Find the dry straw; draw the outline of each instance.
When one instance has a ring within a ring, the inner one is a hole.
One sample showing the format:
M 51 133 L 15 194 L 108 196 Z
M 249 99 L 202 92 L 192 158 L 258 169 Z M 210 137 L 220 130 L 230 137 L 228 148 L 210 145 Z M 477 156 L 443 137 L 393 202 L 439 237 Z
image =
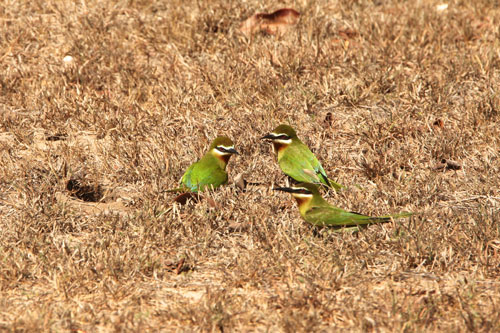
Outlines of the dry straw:
M 443 10 L 439 1 L 302 1 L 287 3 L 301 13 L 299 23 L 282 35 L 255 34 L 250 41 L 237 30 L 243 20 L 257 12 L 272 12 L 284 4 L 277 3 L 210 1 L 1 1 L 0 13 L 0 331 L 144 331 L 148 330 L 303 331 L 337 330 L 360 331 L 499 331 L 499 204 L 500 200 L 499 41 L 500 11 L 491 1 L 453 1 Z M 418 214 L 408 220 L 373 227 L 357 234 L 337 235 L 313 228 L 302 221 L 289 195 L 271 192 L 271 185 L 286 185 L 269 145 L 257 139 L 282 122 L 291 123 L 322 162 L 329 175 L 349 188 L 326 196 L 335 206 L 376 216 L 410 210 Z M 229 162 L 230 184 L 209 195 L 210 199 L 184 206 L 172 205 L 174 195 L 163 190 L 175 186 L 186 167 L 203 155 L 211 140 L 220 133 L 232 137 L 240 154 Z M 70 195 L 99 188 L 98 203 L 84 202 Z M 234 185 L 233 178 L 239 173 L 251 184 L 244 192 Z M 461 168 L 439 167 L 443 160 L 456 162 Z

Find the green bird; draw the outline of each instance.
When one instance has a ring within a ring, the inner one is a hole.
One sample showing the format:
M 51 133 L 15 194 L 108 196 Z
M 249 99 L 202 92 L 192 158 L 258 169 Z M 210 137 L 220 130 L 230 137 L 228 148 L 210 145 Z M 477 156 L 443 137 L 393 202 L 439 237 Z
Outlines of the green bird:
M 307 183 L 300 183 L 293 187 L 286 187 L 274 188 L 274 190 L 282 191 L 291 193 L 297 202 L 301 216 L 309 223 L 318 226 L 324 226 L 340 228 L 345 227 L 351 227 L 346 229 L 352 231 L 358 231 L 360 226 L 365 226 L 370 224 L 388 222 L 393 218 L 409 217 L 413 213 L 403 213 L 378 217 L 372 217 L 353 212 L 351 212 L 335 207 L 322 198 L 319 192 L 318 188 L 315 184 Z
M 270 133 L 260 139 L 268 139 L 272 141 L 274 150 L 277 155 L 278 162 L 281 169 L 284 173 L 298 182 L 316 183 L 320 183 L 339 191 L 343 186 L 331 180 L 327 177 L 326 173 L 321 164 L 308 147 L 298 138 L 295 130 L 288 125 L 282 124 L 276 128 Z
M 232 140 L 224 136 L 220 136 L 213 140 L 207 153 L 199 160 L 191 165 L 185 172 L 180 181 L 181 187 L 177 189 L 169 190 L 171 192 L 187 191 L 196 192 L 212 188 L 216 188 L 223 184 L 227 183 L 228 177 L 227 173 L 225 169 L 232 154 L 238 154 L 234 147 Z

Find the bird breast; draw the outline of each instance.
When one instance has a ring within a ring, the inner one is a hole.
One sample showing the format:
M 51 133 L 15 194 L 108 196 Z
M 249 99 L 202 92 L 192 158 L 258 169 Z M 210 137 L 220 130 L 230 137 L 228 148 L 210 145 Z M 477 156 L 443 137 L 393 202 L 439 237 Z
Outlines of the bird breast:
M 226 166 L 229 160 L 231 155 L 227 154 L 229 155 L 216 155 L 216 159 L 217 158 L 221 161 L 222 161 Z
M 278 142 L 273 142 L 273 148 L 274 152 L 278 155 L 278 158 L 280 155 L 288 145 Z

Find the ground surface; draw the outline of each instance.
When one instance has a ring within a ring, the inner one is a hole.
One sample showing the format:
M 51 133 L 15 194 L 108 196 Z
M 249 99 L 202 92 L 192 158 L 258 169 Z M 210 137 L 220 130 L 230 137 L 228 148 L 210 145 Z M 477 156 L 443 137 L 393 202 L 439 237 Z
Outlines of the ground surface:
M 435 1 L 303 1 L 289 2 L 233 1 L 1 1 L 0 5 L 0 330 L 39 331 L 189 330 L 290 331 L 332 330 L 367 331 L 500 331 L 500 188 L 500 41 L 500 11 L 493 1 L 451 1 L 446 9 Z M 348 187 L 340 193 L 325 194 L 329 201 L 342 208 L 375 215 L 413 211 L 413 218 L 371 227 L 358 234 L 329 234 L 303 223 L 289 194 L 272 192 L 273 184 L 284 185 L 286 181 L 278 168 L 269 144 L 258 139 L 282 122 L 290 123 L 317 155 L 330 176 Z M 221 133 L 233 138 L 240 153 L 229 162 L 230 184 L 199 203 L 172 207 L 173 195 L 163 191 L 176 185 L 184 170 L 205 152 L 211 139 Z M 290 6 L 302 13 L 299 23 L 278 37 L 257 32 L 250 40 L 237 31 L 241 21 L 258 11 L 270 11 Z M 242 192 L 232 182 L 240 172 L 247 181 L 259 183 Z M 68 183 L 74 194 L 97 203 L 85 202 L 69 195 Z

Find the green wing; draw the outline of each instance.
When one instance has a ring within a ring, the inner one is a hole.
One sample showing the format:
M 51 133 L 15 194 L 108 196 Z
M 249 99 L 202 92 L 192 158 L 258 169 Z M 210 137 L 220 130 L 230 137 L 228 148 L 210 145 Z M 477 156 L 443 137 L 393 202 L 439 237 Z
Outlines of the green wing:
M 222 169 L 215 163 L 206 163 L 203 159 L 191 165 L 186 171 L 182 177 L 181 180 L 182 185 L 193 192 L 202 191 L 211 187 L 216 188 L 223 184 L 227 183 L 228 177 L 226 171 Z
M 309 161 L 317 176 L 323 184 L 328 185 L 326 186 L 332 187 L 337 191 L 341 190 L 341 189 L 346 187 L 328 178 L 324 169 L 319 161 L 313 153 L 304 145 L 306 147 L 309 154 L 306 154 L 307 157 L 308 155 Z
M 314 159 L 314 155 L 310 151 L 305 145 L 290 145 L 281 157 L 279 161 L 279 165 L 283 172 L 297 181 L 300 182 L 319 183 L 321 181 L 316 172 L 310 161 L 312 156 Z
M 323 183 L 328 186 L 332 187 L 324 169 L 323 168 L 321 164 L 313 153 L 308 149 L 308 150 L 310 154 L 308 154 L 309 162 L 313 168 L 316 174 L 321 181 Z
M 180 183 L 184 186 L 190 190 L 192 190 L 193 184 L 194 186 L 194 181 L 192 180 L 193 174 L 192 176 L 193 171 L 195 168 L 197 163 L 199 163 L 200 162 L 196 162 L 192 164 L 191 164 L 185 172 L 182 177 Z
M 306 212 L 304 218 L 309 223 L 320 226 L 344 227 L 373 224 L 374 223 L 381 223 L 390 221 L 391 218 L 404 217 L 412 215 L 408 213 L 404 213 L 390 216 L 372 217 L 352 212 L 350 212 L 334 207 L 314 207 Z
M 316 183 L 321 183 L 330 187 L 340 190 L 343 186 L 328 179 L 325 171 L 320 163 L 307 146 L 302 143 L 297 143 L 289 146 L 284 153 L 279 161 L 279 165 L 283 172 L 297 181 L 302 182 Z

